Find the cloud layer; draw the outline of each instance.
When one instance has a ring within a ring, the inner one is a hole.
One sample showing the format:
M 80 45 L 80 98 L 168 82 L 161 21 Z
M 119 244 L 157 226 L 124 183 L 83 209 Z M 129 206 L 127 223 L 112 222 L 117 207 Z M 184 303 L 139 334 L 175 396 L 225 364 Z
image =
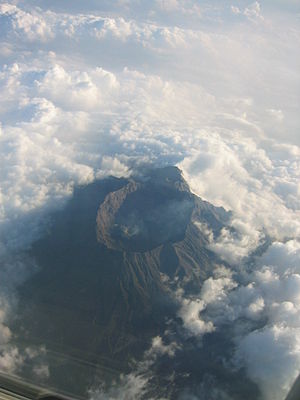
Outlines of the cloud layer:
M 299 304 L 300 170 L 299 113 L 300 60 L 298 52 L 300 37 L 295 4 L 247 2 L 207 2 L 168 0 L 149 2 L 137 1 L 101 2 L 101 7 L 93 1 L 85 2 L 85 8 L 70 1 L 65 8 L 58 2 L 2 2 L 0 6 L 1 45 L 0 86 L 2 95 L 0 101 L 0 242 L 1 272 L 7 277 L 0 283 L 0 343 L 7 344 L 11 336 L 7 321 L 15 300 L 13 293 L 18 284 L 16 276 L 24 278 L 35 269 L 30 262 L 22 267 L 16 254 L 27 248 L 45 228 L 49 211 L 60 206 L 71 195 L 74 185 L 87 183 L 107 175 L 126 176 L 146 163 L 157 165 L 176 164 L 182 169 L 193 191 L 213 203 L 234 211 L 231 230 L 224 230 L 218 240 L 211 237 L 210 248 L 233 266 L 234 274 L 213 276 L 204 283 L 198 299 L 182 298 L 182 317 L 186 330 L 195 336 L 221 329 L 224 319 L 239 322 L 243 317 L 250 321 L 250 328 L 236 337 L 236 362 L 246 367 L 250 378 L 259 384 L 266 399 L 277 398 L 286 393 L 298 371 L 299 359 Z M 246 277 L 242 273 L 249 265 L 247 257 L 267 239 L 273 243 L 262 257 L 256 257 Z M 17 350 L 1 354 L 0 365 L 18 359 Z M 268 321 L 264 327 L 255 329 L 260 320 Z M 269 364 L 264 352 L 275 357 Z M 46 374 L 46 366 L 38 372 Z
M 300 324 L 300 242 L 293 240 L 284 243 L 274 242 L 262 257 L 256 257 L 251 272 L 241 275 L 237 274 L 233 276 L 231 272 L 225 269 L 216 269 L 215 276 L 205 280 L 198 298 L 188 300 L 181 296 L 182 305 L 179 313 L 189 334 L 200 337 L 209 332 L 226 330 L 227 323 L 234 324 L 235 328 L 234 340 L 236 345 L 235 353 L 231 361 L 238 367 L 245 367 L 250 378 L 259 385 L 264 399 L 283 399 L 300 372 L 300 348 L 299 344 Z

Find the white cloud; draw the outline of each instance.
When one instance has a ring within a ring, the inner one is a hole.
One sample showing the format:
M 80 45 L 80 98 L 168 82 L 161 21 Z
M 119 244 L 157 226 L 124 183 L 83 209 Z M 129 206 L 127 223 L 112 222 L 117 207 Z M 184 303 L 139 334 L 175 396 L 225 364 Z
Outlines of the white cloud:
M 250 252 L 255 250 L 259 244 L 260 239 L 262 235 L 259 231 L 250 229 L 245 232 L 243 228 L 247 226 L 246 222 L 235 220 L 231 221 L 231 226 L 237 231 L 231 232 L 229 228 L 223 228 L 219 237 L 210 239 L 209 248 L 211 250 L 220 256 L 224 260 L 228 262 L 232 265 L 236 265 L 240 263 L 244 258 L 248 256 Z M 252 227 L 249 223 L 248 228 Z
M 23 34 L 29 41 L 40 40 L 45 41 L 53 37 L 53 33 L 51 27 L 49 19 L 53 17 L 51 13 L 46 13 L 46 17 L 42 17 L 41 13 L 33 11 L 29 13 L 22 10 L 16 6 L 8 3 L 0 4 L 0 14 L 11 17 L 12 23 L 14 29 L 22 38 Z
M 226 136 L 221 137 L 217 135 L 213 137 L 205 136 L 201 141 L 202 150 L 194 151 L 194 155 L 189 155 L 179 165 L 183 170 L 186 177 L 190 183 L 193 191 L 202 196 L 213 203 L 235 211 L 235 217 L 232 224 L 235 229 L 242 234 L 240 238 L 233 237 L 231 233 L 224 230 L 221 239 L 221 247 L 218 242 L 212 244 L 216 250 L 219 246 L 225 252 L 227 247 L 222 245 L 222 241 L 227 243 L 228 255 L 232 254 L 230 261 L 233 257 L 246 255 L 249 250 L 253 250 L 260 240 L 262 229 L 266 230 L 270 235 L 281 239 L 289 237 L 298 237 L 300 232 L 299 217 L 299 208 L 297 204 L 298 171 L 299 161 L 298 157 L 294 157 L 295 169 L 286 166 L 273 152 L 273 145 L 265 149 L 260 148 L 252 139 L 245 139 L 239 136 L 231 136 L 227 141 Z M 237 251 L 231 252 L 234 245 Z M 283 185 L 282 181 L 286 182 L 286 186 L 278 186 Z
M 0 347 L 0 371 L 2 371 L 8 373 L 13 373 L 22 365 L 23 361 L 23 357 L 19 354 L 19 350 L 15 347 L 9 347 L 2 350 Z
M 184 327 L 190 335 L 200 336 L 215 331 L 216 327 L 213 320 L 207 319 L 204 312 L 205 312 L 210 304 L 221 303 L 226 299 L 228 292 L 236 287 L 237 285 L 227 273 L 226 269 L 217 268 L 216 272 L 217 278 L 208 278 L 203 284 L 199 298 L 185 298 L 181 292 L 178 293 L 178 299 L 180 303 L 180 308 L 177 315 L 182 319 Z
M 152 339 L 152 343 L 151 347 L 146 353 L 146 357 L 153 357 L 153 355 L 158 356 L 163 355 L 167 355 L 170 357 L 174 357 L 175 353 L 179 346 L 175 343 L 177 342 L 172 342 L 169 344 L 164 344 L 161 336 L 157 336 Z
M 91 390 L 89 394 L 91 400 L 120 400 L 135 399 L 139 400 L 142 399 L 145 393 L 148 380 L 142 376 L 137 374 L 129 374 L 127 375 L 121 376 L 121 382 L 116 385 L 113 384 L 111 388 L 107 389 L 103 388 L 98 388 L 95 390 Z
M 118 88 L 118 83 L 115 75 L 98 67 L 91 73 L 76 71 L 69 73 L 60 65 L 54 65 L 51 69 L 47 71 L 43 79 L 35 81 L 38 93 L 41 97 L 45 97 L 53 102 L 58 106 L 66 110 L 70 109 L 87 110 L 91 111 L 97 107 L 105 101 L 107 108 L 109 105 L 108 101 L 112 91 Z
M 209 304 L 218 301 L 222 301 L 225 295 L 228 290 L 231 290 L 236 287 L 236 284 L 232 281 L 231 277 L 221 277 L 217 279 L 209 278 L 204 282 L 202 287 L 201 290 L 201 298 L 206 303 L 204 304 Z
M 179 313 L 189 334 L 200 336 L 215 330 L 222 333 L 222 326 L 230 321 L 235 324 L 236 335 L 233 339 L 236 345 L 236 351 L 234 361 L 236 366 L 246 368 L 248 376 L 259 385 L 265 399 L 279 400 L 285 397 L 294 381 L 300 372 L 300 345 L 299 341 L 300 325 L 300 243 L 295 241 L 289 241 L 285 243 L 273 243 L 262 257 L 256 257 L 256 262 L 253 271 L 249 273 L 245 283 L 239 285 L 237 277 L 223 276 L 216 276 L 205 281 L 198 297 L 192 301 L 182 298 L 183 306 Z M 265 321 L 262 327 L 257 328 L 256 321 Z M 196 329 L 197 326 L 210 326 L 211 329 Z M 244 324 L 245 318 L 248 319 L 248 325 Z M 245 272 L 241 277 L 245 282 Z
M 0 292 L 0 346 L 4 345 L 9 342 L 9 341 L 11 337 L 11 331 L 8 327 L 6 322 L 9 307 L 8 306 L 8 302 L 6 296 Z
M 216 329 L 211 321 L 206 322 L 200 318 L 200 314 L 205 308 L 205 303 L 201 300 L 197 299 L 195 300 L 183 299 L 181 307 L 178 314 L 181 319 L 182 319 L 184 326 L 191 335 L 202 335 L 206 333 L 212 332 Z
M 291 329 L 287 327 L 273 325 L 262 330 L 253 332 L 243 338 L 239 345 L 238 352 L 238 356 L 242 357 L 247 367 L 247 373 L 253 381 L 258 383 L 262 391 L 263 398 L 267 400 L 281 400 L 285 397 L 297 377 L 299 373 L 300 351 L 299 334 L 300 336 L 300 328 L 295 329 Z
M 247 282 L 240 285 L 236 278 L 221 270 L 205 282 L 198 299 L 182 299 L 181 317 L 188 332 L 199 335 L 221 329 L 223 322 L 247 318 L 252 326 L 265 317 L 268 325 L 258 331 L 250 331 L 237 342 L 240 360 L 267 396 L 272 396 L 271 385 L 280 393 L 286 392 L 291 380 L 279 366 L 284 365 L 288 374 L 298 360 L 299 298 L 299 276 L 300 194 L 299 101 L 299 56 L 300 35 L 296 17 L 289 13 L 283 17 L 270 13 L 257 2 L 244 7 L 231 6 L 231 12 L 241 16 L 227 20 L 226 7 L 222 2 L 216 7 L 204 2 L 199 9 L 196 2 L 158 1 L 152 6 L 138 2 L 107 6 L 89 13 L 72 12 L 74 2 L 65 13 L 54 10 L 62 6 L 54 2 L 52 11 L 45 11 L 20 1 L 15 5 L 4 3 L 0 6 L 2 37 L 0 83 L 2 96 L 0 102 L 0 212 L 1 232 L 0 243 L 1 261 L 7 260 L 11 250 L 28 246 L 43 230 L 41 223 L 51 208 L 60 206 L 72 192 L 74 185 L 87 183 L 106 175 L 126 176 L 144 163 L 151 162 L 157 165 L 176 163 L 181 167 L 194 192 L 213 203 L 234 211 L 232 230 L 224 229 L 218 239 L 210 243 L 210 248 L 228 261 L 243 270 L 243 261 L 269 234 L 275 241 L 263 255 L 255 260 L 255 270 L 249 273 Z M 11 258 L 9 262 L 12 273 L 6 273 L 8 267 L 0 269 L 7 279 L 1 281 L 1 288 L 10 287 L 12 297 L 1 291 L 0 340 L 5 344 L 11 338 L 6 316 L 11 312 L 6 303 L 14 303 L 14 289 L 18 284 L 17 275 L 25 279 L 27 273 L 17 258 Z M 251 347 L 267 339 L 271 342 L 269 349 L 276 353 L 278 368 L 268 370 L 268 356 L 263 360 L 259 378 L 254 367 L 260 355 L 255 352 L 249 357 Z M 126 376 L 123 383 L 129 393 L 136 388 L 142 393 L 146 384 L 145 376 Z M 2 364 L 15 368 L 21 356 L 17 351 L 2 353 Z M 175 348 L 157 338 L 153 346 L 160 352 L 171 355 Z M 212 235 L 204 225 L 200 227 L 212 241 Z
M 121 374 L 109 387 L 104 383 L 99 387 L 98 382 L 96 388 L 91 388 L 89 392 L 90 398 L 92 400 L 110 400 L 143 399 L 145 394 L 147 394 L 153 374 L 151 368 L 159 357 L 166 355 L 169 357 L 174 357 L 176 351 L 180 347 L 174 342 L 167 344 L 164 343 L 162 337 L 157 336 L 152 339 L 152 342 L 150 348 L 144 352 L 143 356 L 140 361 L 136 363 L 134 371 L 127 374 Z M 156 395 L 153 399 L 158 397 Z M 164 399 L 160 397 L 160 400 Z
M 116 157 L 104 156 L 101 163 L 101 167 L 96 176 L 96 178 L 99 178 L 107 176 L 123 177 L 127 177 L 130 175 L 130 171 L 128 167 L 126 165 L 126 157 L 123 163 L 120 159 Z
M 9 341 L 11 337 L 11 332 L 9 328 L 1 323 L 0 326 L 0 345 L 4 344 L 8 342 L 10 342 Z M 0 310 L 2 314 L 2 312 L 4 311 Z
M 260 266 L 267 265 L 273 266 L 276 270 L 282 274 L 287 271 L 290 271 L 300 273 L 300 250 L 299 241 L 295 240 L 290 240 L 285 243 L 279 242 L 274 242 L 258 260 Z

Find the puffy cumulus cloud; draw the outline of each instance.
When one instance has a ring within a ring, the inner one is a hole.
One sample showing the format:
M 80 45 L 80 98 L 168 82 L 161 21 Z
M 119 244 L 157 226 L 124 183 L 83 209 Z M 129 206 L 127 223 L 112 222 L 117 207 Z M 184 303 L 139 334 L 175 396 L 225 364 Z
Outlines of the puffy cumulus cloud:
M 177 26 L 162 26 L 155 23 L 138 23 L 133 20 L 126 20 L 122 17 L 117 18 L 108 18 L 102 19 L 93 24 L 93 28 L 89 27 L 89 35 L 105 43 L 106 40 L 110 40 L 114 46 L 118 44 L 128 47 L 133 44 L 141 49 L 151 51 L 153 55 L 163 56 L 164 52 L 172 54 L 175 49 L 185 51 L 186 47 L 191 47 L 191 42 L 200 45 L 201 49 L 206 49 L 209 45 L 209 40 L 205 33 L 187 29 L 185 30 Z M 193 14 L 192 9 L 189 13 Z
M 11 332 L 9 328 L 1 323 L 0 328 L 0 344 L 4 344 L 8 342 L 11 337 Z M 3 312 L 2 309 L 1 312 Z
M 212 245 L 215 251 L 221 253 L 231 262 L 245 256 L 258 245 L 262 237 L 263 230 L 273 237 L 281 239 L 300 236 L 298 197 L 299 167 L 299 159 L 298 155 L 290 157 L 293 168 L 288 161 L 288 166 L 276 155 L 275 148 L 281 147 L 277 144 L 269 143 L 269 147 L 260 148 L 253 139 L 246 139 L 240 136 L 226 138 L 225 134 L 222 140 L 217 134 L 213 141 L 211 137 L 202 139 L 202 149 L 187 157 L 179 164 L 194 191 L 213 203 L 223 206 L 228 209 L 234 210 L 235 214 L 232 224 L 234 231 L 223 230 L 222 235 Z M 283 184 L 282 180 L 286 183 L 287 187 L 282 188 L 282 193 L 279 189 Z
M 123 18 L 119 18 L 115 19 L 111 18 L 106 18 L 100 22 L 99 26 L 94 26 L 94 33 L 97 39 L 104 39 L 108 36 L 124 41 L 128 40 L 130 38 L 139 41 L 144 37 L 145 38 L 152 36 L 153 31 L 153 27 L 147 27 L 147 25 L 141 27 L 133 21 L 127 21 Z M 145 28 L 148 28 L 146 32 Z
M 266 265 L 273 266 L 276 270 L 282 274 L 287 271 L 291 271 L 293 272 L 300 273 L 300 250 L 299 241 L 295 240 L 290 240 L 284 243 L 280 242 L 274 242 L 267 250 L 258 260 L 260 266 Z
M 33 348 L 31 347 L 26 347 L 25 349 L 21 349 L 17 346 L 13 344 L 4 344 L 6 345 L 0 343 L 0 372 L 11 374 L 19 374 L 24 366 L 26 366 L 29 373 L 31 373 L 31 379 L 37 378 L 39 382 L 41 379 L 45 380 L 50 377 L 49 368 L 44 359 L 46 351 L 44 347 Z
M 205 281 L 202 287 L 201 292 L 201 297 L 206 304 L 209 304 L 217 301 L 221 301 L 224 297 L 227 290 L 231 290 L 232 289 L 237 285 L 233 283 L 231 277 L 227 277 L 225 276 L 223 277 L 218 277 L 217 279 L 209 278 Z
M 101 164 L 101 167 L 96 175 L 96 178 L 99 179 L 106 176 L 124 177 L 128 177 L 130 174 L 130 170 L 126 164 L 129 158 L 125 157 L 120 157 L 120 159 L 116 157 L 107 156 L 103 156 Z
M 0 313 L 0 346 L 4 344 L 8 343 L 11 337 L 11 332 L 9 328 L 5 325 L 5 311 L 6 307 L 3 303 L 3 299 L 0 298 L 0 306 L 1 304 Z
M 251 272 L 246 276 L 231 275 L 222 268 L 216 271 L 214 276 L 205 281 L 198 297 L 191 300 L 182 297 L 182 307 L 179 312 L 185 328 L 189 334 L 199 336 L 213 331 L 222 332 L 225 326 L 230 323 L 235 325 L 233 340 L 235 344 L 235 353 L 232 361 L 236 367 L 245 367 L 250 378 L 259 385 L 264 399 L 281 399 L 285 397 L 300 372 L 300 348 L 299 344 L 300 322 L 300 243 L 293 240 L 285 243 L 273 243 L 261 257 L 255 256 L 255 263 Z M 204 326 L 211 329 L 199 329 Z
M 176 350 L 178 350 L 178 345 L 176 342 L 172 342 L 168 344 L 164 344 L 161 336 L 157 336 L 152 339 L 152 344 L 150 350 L 149 349 L 147 353 L 146 351 L 146 357 L 153 357 L 153 353 L 155 356 L 160 355 L 166 355 L 170 357 L 174 357 Z
M 300 295 L 300 256 L 299 252 L 300 246 L 299 242 L 289 241 L 285 243 L 273 243 L 259 261 L 259 265 L 265 265 L 262 269 L 255 272 L 255 283 L 264 299 L 265 305 L 265 312 L 269 322 L 261 329 L 255 330 L 245 335 L 239 343 L 237 349 L 237 358 L 246 366 L 249 376 L 261 386 L 264 398 L 269 399 L 280 399 L 284 397 L 299 374 L 300 350 L 299 336 L 300 332 L 300 309 L 299 305 Z
M 3 122 L 0 140 L 1 152 L 3 156 L 1 160 L 1 218 L 4 224 L 14 215 L 16 225 L 18 216 L 44 207 L 71 193 L 73 185 L 87 183 L 97 177 L 108 175 L 128 175 L 132 165 L 159 159 L 164 155 L 169 160 L 177 160 L 182 149 L 180 132 L 176 134 L 169 128 L 157 131 L 148 121 L 156 120 L 160 117 L 170 120 L 173 114 L 183 109 L 178 97 L 187 95 L 189 88 L 173 82 L 165 82 L 158 76 L 149 76 L 126 69 L 116 76 L 97 67 L 85 73 L 68 70 L 61 65 L 55 64 L 47 70 L 39 67 L 14 64 L 10 68 L 3 66 L 3 87 L 7 89 L 9 104 L 4 104 L 1 115 Z M 184 108 L 187 113 L 192 113 L 195 108 L 189 109 L 190 102 L 186 101 Z M 17 109 L 13 124 L 11 119 L 13 105 Z
M 20 284 L 24 282 L 29 275 L 36 271 L 36 265 L 32 259 L 27 254 L 20 251 L 20 235 L 28 234 L 30 244 L 34 233 L 31 229 L 34 231 L 34 226 L 30 227 L 30 222 L 21 228 L 20 223 L 14 227 L 6 237 L 1 233 L 0 252 L 0 262 L 1 266 L 0 271 L 0 361 L 0 371 L 7 373 L 19 373 L 25 364 L 29 361 L 40 362 L 45 353 L 45 348 L 39 348 L 25 347 L 19 348 L 15 341 L 13 329 L 10 328 L 11 321 L 15 318 L 15 309 L 17 301 L 16 291 Z M 26 239 L 23 243 L 25 246 Z M 4 240 L 9 238 L 9 241 Z
M 206 322 L 200 318 L 200 314 L 205 308 L 205 303 L 201 300 L 197 299 L 195 300 L 183 299 L 181 308 L 178 315 L 182 318 L 184 326 L 188 331 L 192 335 L 201 335 L 210 332 L 214 331 L 215 327 L 211 321 Z
M 276 399 L 281 400 L 285 397 L 299 374 L 300 348 L 299 338 L 300 328 L 294 329 L 276 325 L 252 333 L 243 338 L 239 345 L 238 354 L 246 362 L 248 375 L 261 387 L 263 398 L 267 400 Z
M 207 312 L 207 309 L 212 307 L 217 308 L 220 310 L 225 307 L 227 300 L 228 292 L 237 286 L 237 283 L 232 279 L 231 275 L 227 269 L 223 267 L 223 269 L 217 269 L 217 276 L 215 277 L 208 278 L 203 284 L 199 297 L 185 298 L 183 293 L 180 290 L 177 295 L 180 305 L 181 305 L 178 312 L 178 316 L 182 319 L 184 328 L 186 329 L 189 335 L 200 337 L 204 334 L 214 332 L 216 329 L 216 319 L 214 320 L 206 316 Z
M 84 72 L 76 71 L 69 73 L 60 65 L 54 65 L 53 68 L 47 71 L 42 80 L 36 80 L 35 82 L 39 96 L 44 97 L 55 102 L 55 104 L 65 109 L 89 110 L 90 111 L 98 107 L 105 101 L 107 107 L 109 107 L 109 98 L 113 90 L 118 88 L 118 83 L 115 75 L 100 68 L 94 69 L 91 74 Z
M 30 128 L 36 127 L 37 131 L 28 131 L 25 126 L 6 130 L 1 140 L 1 147 L 5 155 L 1 162 L 2 187 L 1 189 L 2 207 L 1 220 L 4 222 L 13 215 L 17 217 L 18 210 L 22 213 L 41 207 L 47 200 L 48 196 L 53 197 L 59 197 L 64 196 L 71 192 L 70 181 L 72 181 L 72 176 L 79 183 L 89 182 L 93 177 L 93 170 L 88 166 L 80 163 L 80 161 L 74 163 L 70 161 L 73 152 L 71 146 L 67 149 L 61 145 L 60 141 L 48 132 L 49 136 L 41 134 L 40 129 L 44 126 L 55 121 L 57 116 L 55 108 L 50 104 L 44 102 L 41 106 L 42 110 L 39 120 L 32 123 Z M 43 120 L 45 115 L 45 105 L 48 113 L 46 120 Z M 67 170 L 66 180 L 64 184 L 62 178 Z M 15 187 L 10 186 L 11 179 L 14 179 Z M 54 113 L 50 116 L 49 111 Z M 56 127 L 52 126 L 51 130 Z
M 230 7 L 221 3 L 205 2 L 197 9 L 197 2 L 177 0 L 150 2 L 114 2 L 89 3 L 90 12 L 72 12 L 77 6 L 73 1 L 65 12 L 61 3 L 52 2 L 52 10 L 47 10 L 46 2 L 38 8 L 31 5 L 35 2 L 2 3 L 0 9 L 2 45 L 1 52 L 0 85 L 2 96 L 0 102 L 0 229 L 1 274 L 7 278 L 0 280 L 0 339 L 4 346 L 0 362 L 14 369 L 25 355 L 10 345 L 9 315 L 16 300 L 14 294 L 19 282 L 35 269 L 30 260 L 24 264 L 15 253 L 29 247 L 45 228 L 49 210 L 62 204 L 77 184 L 84 184 L 108 175 L 127 176 L 140 166 L 151 163 L 155 165 L 177 164 L 181 167 L 193 191 L 211 202 L 234 211 L 230 229 L 223 229 L 218 239 L 204 226 L 198 226 L 208 235 L 210 249 L 234 266 L 235 275 L 220 267 L 204 284 L 198 297 L 188 298 L 180 294 L 181 308 L 179 314 L 189 335 L 216 334 L 231 321 L 236 327 L 236 360 L 260 386 L 266 398 L 286 392 L 293 375 L 287 375 L 298 361 L 299 297 L 299 250 L 300 218 L 299 183 L 300 179 L 299 118 L 299 56 L 300 32 L 295 16 L 286 12 L 283 17 L 273 9 L 257 2 Z M 149 377 L 143 373 L 124 376 L 122 386 L 136 399 L 144 391 Z M 176 350 L 175 344 L 156 337 L 151 353 L 162 356 L 172 356 Z M 263 363 L 257 352 L 249 350 L 268 339 Z M 274 241 L 261 257 L 254 250 L 268 239 Z M 277 369 L 268 363 L 267 350 L 276 353 Z M 109 398 L 124 396 L 117 386 Z M 255 361 L 262 366 L 259 376 L 255 371 Z M 47 375 L 47 371 L 40 362 L 42 374 Z
M 51 11 L 43 12 L 39 9 L 32 10 L 32 9 L 25 10 L 15 5 L 4 3 L 0 8 L 0 16 L 4 20 L 9 20 L 11 29 L 8 31 L 17 37 L 21 41 L 29 42 L 40 41 L 42 45 L 46 45 L 62 37 L 67 41 L 75 38 L 83 40 L 91 40 L 94 38 L 103 42 L 110 41 L 119 41 L 121 45 L 132 42 L 143 47 L 148 48 L 153 50 L 161 48 L 181 46 L 187 45 L 189 40 L 198 38 L 197 32 L 193 32 L 189 30 L 185 31 L 177 27 L 167 26 L 160 26 L 155 21 L 152 23 L 145 23 L 137 21 L 129 17 L 125 18 L 121 16 L 110 17 L 93 14 L 88 15 L 84 14 L 75 15 L 64 13 L 57 14 Z M 184 6 L 182 2 L 178 5 L 177 10 L 186 14 L 193 15 L 200 10 L 195 3 L 191 8 Z M 158 9 L 165 8 L 162 5 Z
M 15 290 L 26 278 L 32 271 L 34 268 L 31 263 L 28 256 L 20 254 L 17 256 L 12 255 L 5 244 L 0 242 L 0 262 L 1 266 L 0 271 L 0 349 L 0 370 L 9 373 L 14 373 L 20 368 L 21 368 L 26 357 L 11 341 L 13 338 L 13 331 L 9 328 L 11 320 L 14 316 L 14 309 L 16 302 Z M 3 235 L 1 235 L 1 239 L 3 239 Z
M 0 370 L 9 373 L 13 373 L 22 365 L 24 360 L 22 356 L 21 356 L 17 347 L 10 347 L 3 350 L 0 347 Z
M 224 260 L 228 262 L 232 265 L 238 265 L 242 260 L 248 256 L 250 252 L 255 250 L 264 236 L 259 230 L 252 229 L 251 225 L 236 219 L 231 220 L 231 227 L 234 231 L 228 228 L 223 228 L 219 236 L 215 239 L 211 231 L 209 239 L 209 249 L 210 249 L 217 254 Z
M 204 281 L 199 296 L 200 297 L 194 296 L 190 298 L 186 298 L 181 288 L 177 292 L 177 296 L 180 306 L 178 313 L 178 316 L 182 319 L 184 327 L 190 335 L 201 336 L 207 333 L 213 332 L 216 330 L 215 321 L 209 318 L 206 318 L 207 309 L 216 306 L 220 306 L 220 310 L 226 305 L 228 293 L 238 286 L 236 282 L 232 278 L 232 272 L 222 265 L 216 267 L 213 276 Z
M 54 15 L 48 12 L 43 16 L 39 11 L 26 12 L 15 5 L 6 3 L 0 5 L 0 14 L 2 18 L 9 18 L 15 31 L 20 37 L 25 36 L 29 41 L 39 40 L 46 41 L 53 37 L 53 33 L 51 25 L 54 23 L 50 20 L 53 20 Z

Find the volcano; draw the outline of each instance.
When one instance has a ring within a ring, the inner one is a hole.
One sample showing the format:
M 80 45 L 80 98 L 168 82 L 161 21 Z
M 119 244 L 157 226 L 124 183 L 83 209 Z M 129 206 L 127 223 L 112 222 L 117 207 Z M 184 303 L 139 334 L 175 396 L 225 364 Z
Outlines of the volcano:
M 176 290 L 181 289 L 188 293 L 198 293 L 204 280 L 209 276 L 214 265 L 220 261 L 208 248 L 208 238 L 201 227 L 208 229 L 217 237 L 230 218 L 230 213 L 203 200 L 191 192 L 179 169 L 175 166 L 156 169 L 150 169 L 142 174 L 125 179 L 109 178 L 97 181 L 86 186 L 76 188 L 72 197 L 62 210 L 53 214 L 46 233 L 32 247 L 30 253 L 38 266 L 38 271 L 19 288 L 20 304 L 15 330 L 24 346 L 29 344 L 46 345 L 49 354 L 59 354 L 60 363 L 53 373 L 56 380 L 61 379 L 62 369 L 67 360 L 79 360 L 87 364 L 102 366 L 113 371 L 126 372 L 132 357 L 138 358 L 149 346 L 152 338 L 165 330 L 167 321 L 176 318 L 177 307 Z

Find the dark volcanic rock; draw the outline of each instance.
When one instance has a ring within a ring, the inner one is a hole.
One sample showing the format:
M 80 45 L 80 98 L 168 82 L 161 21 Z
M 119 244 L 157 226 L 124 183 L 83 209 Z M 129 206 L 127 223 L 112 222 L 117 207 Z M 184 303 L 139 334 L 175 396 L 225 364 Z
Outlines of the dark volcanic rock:
M 219 261 L 207 248 L 207 238 L 197 226 L 197 222 L 208 226 L 216 237 L 231 216 L 224 209 L 215 207 L 192 194 L 177 167 L 169 167 L 161 169 L 152 170 L 142 176 L 125 179 L 110 178 L 76 189 L 73 197 L 63 210 L 53 215 L 51 228 L 47 234 L 33 245 L 31 253 L 39 266 L 39 271 L 20 288 L 21 303 L 16 326 L 20 340 L 30 344 L 33 337 L 36 344 L 46 344 L 48 348 L 75 359 L 79 358 L 126 372 L 129 358 L 140 355 L 148 347 L 152 337 L 164 331 L 166 318 L 176 317 L 176 301 L 173 289 L 180 287 L 191 293 L 198 292 L 204 279 L 208 276 L 214 264 Z
M 130 181 L 126 186 L 108 195 L 103 203 L 99 208 L 97 215 L 97 235 L 98 241 L 113 249 L 126 251 L 141 252 L 149 251 L 158 246 L 168 243 L 174 243 L 184 239 L 186 229 L 191 219 L 191 215 L 194 207 L 194 199 L 188 189 L 184 190 L 180 190 L 167 176 L 163 179 L 159 176 L 160 180 L 151 178 L 145 182 Z

